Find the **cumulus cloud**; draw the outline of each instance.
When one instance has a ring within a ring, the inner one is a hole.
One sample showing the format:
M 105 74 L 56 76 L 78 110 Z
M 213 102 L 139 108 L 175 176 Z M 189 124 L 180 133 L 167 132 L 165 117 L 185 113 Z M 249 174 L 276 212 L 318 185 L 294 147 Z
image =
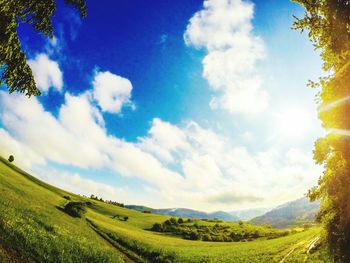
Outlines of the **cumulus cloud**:
M 94 79 L 93 84 L 93 96 L 97 101 L 100 106 L 104 112 L 119 113 L 124 105 L 128 105 L 134 107 L 130 100 L 131 96 L 132 86 L 131 82 L 127 79 L 114 74 L 108 71 L 104 72 L 97 72 Z
M 1 122 L 11 134 L 13 139 L 21 145 L 25 145 L 44 160 L 51 161 L 62 164 L 66 164 L 82 168 L 110 168 L 122 176 L 136 177 L 157 186 L 166 187 L 166 182 L 179 183 L 182 177 L 177 173 L 165 168 L 160 161 L 147 152 L 143 151 L 135 145 L 113 136 L 109 136 L 103 125 L 102 115 L 89 99 L 89 93 L 85 93 L 78 96 L 74 96 L 66 93 L 65 102 L 61 107 L 57 118 L 46 111 L 36 98 L 28 99 L 20 95 L 12 94 L 11 96 L 1 91 L 0 96 L 1 109 L 0 114 Z M 39 163 L 28 155 L 26 159 L 33 164 Z M 15 148 L 13 143 L 9 151 Z
M 37 55 L 34 60 L 28 60 L 28 63 L 31 68 L 33 72 L 35 82 L 41 91 L 46 92 L 51 88 L 61 91 L 63 86 L 62 73 L 57 62 L 50 59 L 47 55 L 42 53 Z
M 52 162 L 88 170 L 92 168 L 96 171 L 109 170 L 120 176 L 141 181 L 144 188 L 136 192 L 144 192 L 148 199 L 147 205 L 166 207 L 177 206 L 208 210 L 240 208 L 262 202 L 266 206 L 270 206 L 299 197 L 310 187 L 320 174 L 320 170 L 314 165 L 311 155 L 297 148 L 285 151 L 275 146 L 261 152 L 251 152 L 245 147 L 235 145 L 230 139 L 193 121 L 187 121 L 177 125 L 156 118 L 152 120 L 148 133 L 134 142 L 129 142 L 108 133 L 105 127 L 102 112 L 93 102 L 89 91 L 79 95 L 65 94 L 65 101 L 59 110 L 57 116 L 45 110 L 36 98 L 29 99 L 20 95 L 0 92 L 0 122 L 3 126 L 0 130 L 0 153 L 6 156 L 13 153 L 17 156 L 16 161 L 21 162 L 25 160 L 26 167 L 45 167 Z M 123 189 L 110 188 L 106 185 L 87 180 L 76 174 L 58 176 L 48 168 L 39 175 L 50 174 L 50 182 L 57 181 L 61 187 L 87 194 L 93 192 L 97 194 L 104 191 L 109 192 L 111 196 L 123 195 Z M 129 188 L 130 193 L 136 190 Z M 86 187 L 86 193 L 81 189 Z M 142 198 L 138 203 L 144 203 Z
M 1 122 L 15 139 L 25 145 L 37 152 L 38 155 L 50 160 L 60 163 L 74 165 L 85 168 L 93 167 L 103 162 L 102 157 L 90 142 L 90 138 L 95 141 L 100 139 L 99 134 L 101 128 L 97 124 L 92 116 L 93 106 L 88 102 L 84 96 L 73 97 L 67 93 L 66 98 L 66 102 L 60 110 L 58 119 L 49 112 L 45 110 L 36 98 L 29 99 L 18 94 L 9 95 L 1 92 L 0 97 L 1 107 Z M 88 139 L 84 134 L 94 135 Z M 72 123 L 77 124 L 72 128 Z
M 139 147 L 145 150 L 154 154 L 161 160 L 167 162 L 174 162 L 175 160 L 173 154 L 182 149 L 188 149 L 190 146 L 186 140 L 186 135 L 184 131 L 177 127 L 167 122 L 165 122 L 158 118 L 153 119 L 151 127 L 148 132 L 148 136 L 139 138 Z
M 224 208 L 228 206 L 242 206 L 242 204 L 256 204 L 260 202 L 270 205 L 275 205 L 276 200 L 281 203 L 303 195 L 316 179 L 322 170 L 313 163 L 311 153 L 308 154 L 299 149 L 291 149 L 287 151 L 274 147 L 261 152 L 253 153 L 246 148 L 234 145 L 229 139 L 209 129 L 204 128 L 192 121 L 188 121 L 180 127 L 158 119 L 152 122 L 151 130 L 156 128 L 157 132 L 151 132 L 145 137 L 139 140 L 141 149 L 151 153 L 160 160 L 166 160 L 168 167 L 178 164 L 184 179 L 175 192 L 158 192 L 164 199 L 175 200 L 179 203 L 186 204 L 187 199 L 199 206 L 208 207 Z M 164 133 L 168 133 L 174 145 L 170 147 L 162 142 L 162 127 Z
M 257 72 L 257 63 L 264 58 L 265 54 L 264 49 L 264 45 L 262 39 L 254 34 L 252 23 L 254 5 L 250 2 L 239 0 L 206 0 L 202 10 L 196 13 L 190 20 L 184 35 L 185 42 L 187 45 L 205 49 L 207 53 L 202 62 L 203 66 L 203 76 L 207 81 L 215 93 L 210 103 L 211 109 L 225 109 L 232 113 L 256 114 L 266 109 L 268 105 L 269 96 L 266 90 L 262 89 L 262 78 Z
M 84 178 L 78 173 L 63 172 L 52 168 L 45 167 L 32 170 L 38 177 L 46 182 L 70 192 L 87 196 L 93 194 L 108 200 L 116 200 L 126 202 L 133 202 L 134 198 L 128 189 L 123 187 L 116 187 L 106 184 L 97 182 L 93 180 Z M 123 200 L 119 199 L 123 196 Z
M 13 154 L 15 158 L 14 163 L 26 169 L 31 167 L 33 163 L 40 165 L 45 165 L 46 163 L 45 158 L 37 154 L 37 153 L 13 138 L 6 130 L 0 128 L 0 156 L 6 157 Z

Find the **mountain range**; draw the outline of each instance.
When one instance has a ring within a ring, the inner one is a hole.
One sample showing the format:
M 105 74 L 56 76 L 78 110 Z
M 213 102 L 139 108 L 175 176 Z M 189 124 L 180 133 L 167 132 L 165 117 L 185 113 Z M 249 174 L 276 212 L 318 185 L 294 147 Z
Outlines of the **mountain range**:
M 124 207 L 131 209 L 141 211 L 150 211 L 151 213 L 179 217 L 189 218 L 210 219 L 220 219 L 226 221 L 237 221 L 240 219 L 239 218 L 229 213 L 222 211 L 218 211 L 209 213 L 201 211 L 193 210 L 194 209 L 179 208 L 159 209 L 155 209 L 148 207 L 136 205 L 127 205 Z
M 305 197 L 286 203 L 272 209 L 264 208 L 260 208 L 241 210 L 233 211 L 229 212 L 219 211 L 209 213 L 192 209 L 180 208 L 156 209 L 139 205 L 126 205 L 127 208 L 139 211 L 148 211 L 155 214 L 159 214 L 178 217 L 206 219 L 214 219 L 214 218 L 226 221 L 237 221 L 242 220 L 250 222 L 254 224 L 266 224 L 278 228 L 283 228 L 313 222 L 320 206 L 319 202 L 311 202 Z
M 256 224 L 267 224 L 272 226 L 276 228 L 284 228 L 289 227 L 295 225 L 299 225 L 309 223 L 314 221 L 317 213 L 319 211 L 320 203 L 319 201 L 314 202 L 310 202 L 307 197 L 303 197 L 294 201 L 283 204 L 260 216 L 254 218 L 249 222 Z
M 251 209 L 237 210 L 229 212 L 232 215 L 236 217 L 240 220 L 244 220 L 244 221 L 253 219 L 254 218 L 258 216 L 260 216 L 267 212 L 271 210 L 271 208 L 253 208 Z

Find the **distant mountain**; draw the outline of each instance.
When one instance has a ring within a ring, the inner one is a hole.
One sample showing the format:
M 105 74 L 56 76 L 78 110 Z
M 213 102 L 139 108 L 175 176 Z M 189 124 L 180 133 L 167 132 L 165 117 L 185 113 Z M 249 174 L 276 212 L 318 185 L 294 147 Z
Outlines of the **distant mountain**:
M 172 216 L 179 217 L 188 218 L 209 219 L 213 219 L 215 218 L 220 219 L 226 221 L 235 221 L 239 220 L 236 216 L 232 215 L 229 213 L 223 211 L 219 211 L 210 213 L 206 213 L 206 212 L 189 209 L 181 208 L 159 209 L 155 209 L 143 206 L 135 205 L 127 205 L 124 207 L 131 209 L 141 211 L 149 211 L 155 214 L 159 214 Z
M 249 222 L 256 224 L 267 224 L 277 228 L 284 228 L 295 225 L 299 225 L 305 223 L 313 222 L 318 211 L 320 206 L 320 202 L 310 202 L 308 198 L 305 197 L 300 199 L 284 204 L 275 208 L 261 216 L 256 217 Z
M 213 212 L 208 214 L 210 218 L 209 219 L 213 218 L 217 218 L 225 221 L 238 221 L 239 219 L 239 218 L 229 213 L 222 211 L 216 211 L 218 212 Z
M 269 208 L 254 208 L 256 209 L 251 209 L 239 210 L 228 212 L 232 215 L 236 217 L 240 220 L 250 220 L 258 216 L 260 216 L 264 214 L 271 209 Z
M 133 210 L 140 211 L 151 211 L 155 209 L 152 208 L 140 205 L 125 205 L 125 207 Z

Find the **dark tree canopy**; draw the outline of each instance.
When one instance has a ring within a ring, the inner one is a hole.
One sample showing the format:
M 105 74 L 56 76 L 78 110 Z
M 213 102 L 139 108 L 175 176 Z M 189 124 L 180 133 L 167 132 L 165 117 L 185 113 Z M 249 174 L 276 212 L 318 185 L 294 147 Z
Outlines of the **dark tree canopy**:
M 324 127 L 329 132 L 326 136 L 317 140 L 315 144 L 314 155 L 315 162 L 324 166 L 324 171 L 316 186 L 309 191 L 309 196 L 312 200 L 321 199 L 321 209 L 319 215 L 325 229 L 325 237 L 331 252 L 336 262 L 350 262 L 350 135 L 350 20 L 350 0 L 294 0 L 304 6 L 307 11 L 302 19 L 297 18 L 293 28 L 309 31 L 309 37 L 316 49 L 320 50 L 324 65 L 324 70 L 328 72 L 329 76 L 321 79 L 318 83 L 310 82 L 311 86 L 321 88 L 318 96 L 319 110 L 319 117 Z
M 65 205 L 64 210 L 65 212 L 73 217 L 76 217 L 81 218 L 86 212 L 86 203 L 82 202 L 75 202 L 71 201 Z
M 35 83 L 32 71 L 27 63 L 26 56 L 22 49 L 17 30 L 18 24 L 23 23 L 31 24 L 36 31 L 43 34 L 47 37 L 52 38 L 54 33 L 51 19 L 56 9 L 56 4 L 54 0 L 0 0 L 0 85 L 6 85 L 10 93 L 17 91 L 23 93 L 28 96 L 36 96 L 41 94 Z M 85 0 L 65 0 L 65 3 L 72 6 L 77 9 L 82 17 L 86 17 L 86 7 Z

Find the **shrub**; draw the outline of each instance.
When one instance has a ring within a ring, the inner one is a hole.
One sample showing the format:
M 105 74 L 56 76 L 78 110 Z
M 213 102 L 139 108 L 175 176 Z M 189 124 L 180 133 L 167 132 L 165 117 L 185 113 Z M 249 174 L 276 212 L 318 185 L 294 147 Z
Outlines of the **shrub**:
M 172 217 L 170 219 L 171 224 L 176 225 L 177 225 L 177 221 L 176 218 Z
M 67 200 L 71 200 L 71 197 L 69 196 L 63 196 L 63 198 Z
M 191 231 L 189 235 L 189 239 L 192 240 L 198 240 L 199 238 L 199 236 L 197 232 L 193 231 Z
M 128 216 L 124 216 L 124 221 L 127 221 L 128 220 Z
M 211 241 L 211 236 L 207 234 L 204 234 L 202 238 L 203 241 Z
M 162 224 L 158 223 L 155 223 L 152 227 L 151 229 L 152 231 L 161 232 L 163 231 L 163 227 Z
M 65 212 L 73 217 L 76 217 L 81 218 L 86 212 L 86 207 L 85 209 L 86 204 L 82 202 L 74 202 L 72 201 L 65 205 L 64 210 Z
M 12 155 L 10 155 L 8 159 L 9 162 L 13 162 L 14 160 L 14 156 Z
M 218 242 L 224 242 L 224 239 L 222 235 L 216 235 L 218 236 L 213 236 L 212 239 L 213 241 Z
M 258 230 L 256 230 L 252 235 L 253 238 L 256 238 L 260 237 L 260 234 Z
M 184 223 L 184 220 L 181 218 L 178 219 L 178 224 L 180 224 Z
M 223 241 L 226 242 L 232 242 L 233 241 L 232 238 L 231 238 L 228 236 L 224 235 L 223 237 Z

